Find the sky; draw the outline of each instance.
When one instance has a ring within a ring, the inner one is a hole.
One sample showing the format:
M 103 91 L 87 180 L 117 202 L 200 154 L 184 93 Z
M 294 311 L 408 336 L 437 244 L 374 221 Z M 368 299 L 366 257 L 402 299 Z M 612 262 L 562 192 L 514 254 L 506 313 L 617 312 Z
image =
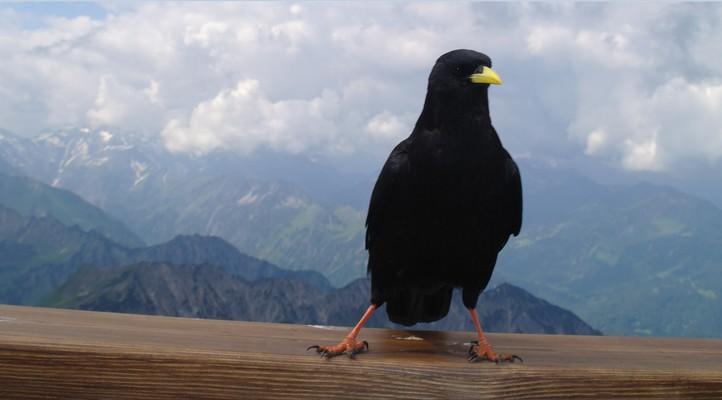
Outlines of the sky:
M 455 48 L 469 48 L 488 54 L 505 84 L 490 88 L 491 117 L 504 144 L 516 158 L 574 166 L 591 174 L 642 177 L 709 189 L 710 184 L 722 178 L 722 90 L 722 5 L 711 3 L 550 3 L 316 2 L 304 3 L 190 2 L 56 3 L 0 4 L 0 128 L 26 136 L 64 127 L 88 127 L 158 136 L 170 151 L 203 154 L 229 148 L 241 156 L 265 149 L 374 170 L 398 141 L 408 136 L 423 104 L 428 74 L 438 56 Z

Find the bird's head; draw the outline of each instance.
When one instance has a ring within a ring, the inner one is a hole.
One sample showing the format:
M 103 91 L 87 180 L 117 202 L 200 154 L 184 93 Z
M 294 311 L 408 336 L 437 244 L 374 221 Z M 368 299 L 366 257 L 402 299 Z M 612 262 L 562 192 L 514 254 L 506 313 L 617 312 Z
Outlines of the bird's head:
M 429 77 L 427 94 L 423 110 L 418 122 L 426 126 L 457 125 L 462 121 L 477 121 L 486 120 L 490 122 L 488 98 L 488 89 L 491 84 L 501 85 L 501 79 L 491 68 L 491 59 L 484 54 L 470 50 L 459 49 L 448 52 L 439 57 L 434 66 Z
M 491 68 L 491 59 L 486 55 L 472 50 L 461 49 L 448 52 L 439 57 L 434 66 L 429 77 L 429 91 L 457 92 L 461 91 L 485 89 L 491 84 L 501 85 L 502 82 L 499 76 Z

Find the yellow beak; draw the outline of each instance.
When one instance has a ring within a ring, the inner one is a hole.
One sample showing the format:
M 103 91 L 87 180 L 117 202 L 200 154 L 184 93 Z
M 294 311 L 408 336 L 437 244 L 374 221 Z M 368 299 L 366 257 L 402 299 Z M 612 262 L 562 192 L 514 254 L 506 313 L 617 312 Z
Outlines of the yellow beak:
M 489 67 L 484 66 L 481 72 L 474 73 L 469 77 L 472 83 L 481 83 L 501 85 L 502 81 L 498 74 Z

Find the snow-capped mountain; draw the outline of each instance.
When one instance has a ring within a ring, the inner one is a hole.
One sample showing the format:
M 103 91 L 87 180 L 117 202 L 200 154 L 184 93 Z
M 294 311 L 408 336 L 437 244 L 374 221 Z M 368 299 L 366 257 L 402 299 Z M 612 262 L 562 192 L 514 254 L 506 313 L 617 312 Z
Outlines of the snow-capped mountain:
M 363 248 L 363 212 L 350 207 L 334 204 L 333 197 L 347 187 L 362 187 L 306 159 L 274 155 L 260 155 L 241 158 L 229 152 L 219 152 L 202 157 L 170 153 L 158 139 L 100 129 L 68 129 L 28 139 L 5 133 L 0 138 L 0 158 L 28 175 L 57 187 L 72 191 L 131 226 L 148 243 L 160 243 L 180 234 L 205 234 L 223 237 L 244 252 L 289 268 L 319 270 L 336 283 L 344 283 L 365 274 L 365 252 Z M 303 182 L 306 191 L 287 181 Z M 313 189 L 326 188 L 324 194 Z

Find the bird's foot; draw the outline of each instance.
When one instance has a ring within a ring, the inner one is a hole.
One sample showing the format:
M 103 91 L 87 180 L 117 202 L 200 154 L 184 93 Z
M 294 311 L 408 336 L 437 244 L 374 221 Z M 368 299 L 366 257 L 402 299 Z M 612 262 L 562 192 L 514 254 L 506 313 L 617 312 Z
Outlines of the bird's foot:
M 497 363 L 508 362 L 514 362 L 517 360 L 523 362 L 522 358 L 516 355 L 496 354 L 486 342 L 480 345 L 478 341 L 472 341 L 468 353 L 469 355 L 468 362 L 489 361 Z
M 316 349 L 317 353 L 321 354 L 321 357 L 325 358 L 329 358 L 343 354 L 347 354 L 351 358 L 355 358 L 356 354 L 366 351 L 368 351 L 369 347 L 368 342 L 364 341 L 358 342 L 353 338 L 346 336 L 339 344 L 332 346 L 320 346 L 316 345 L 308 347 L 307 350 Z

